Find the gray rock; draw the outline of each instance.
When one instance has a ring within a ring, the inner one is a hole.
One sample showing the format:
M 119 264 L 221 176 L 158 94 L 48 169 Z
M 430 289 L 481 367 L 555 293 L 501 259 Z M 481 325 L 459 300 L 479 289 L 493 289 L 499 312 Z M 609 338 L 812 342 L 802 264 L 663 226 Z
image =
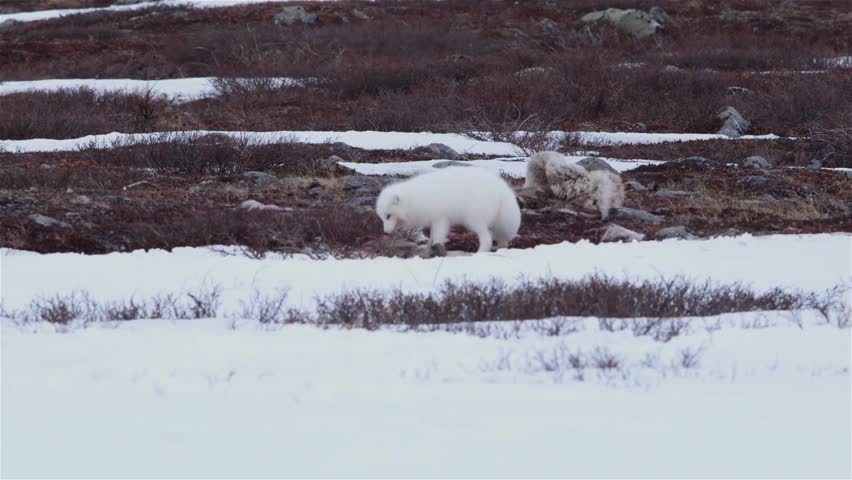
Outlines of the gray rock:
M 618 174 L 618 171 L 613 168 L 605 161 L 599 158 L 593 157 L 586 157 L 577 162 L 577 164 L 585 168 L 588 172 L 599 170 L 604 170 L 609 171 L 612 173 Z
M 618 209 L 614 217 L 616 220 L 630 220 L 653 224 L 658 224 L 663 222 L 664 218 L 646 211 L 632 208 L 623 207 Z
M 685 226 L 681 225 L 676 226 L 668 227 L 659 230 L 656 234 L 656 238 L 661 239 L 675 238 L 686 239 L 696 239 L 697 237 L 691 233 L 687 231 Z
M 347 204 L 353 207 L 367 207 L 374 208 L 376 203 L 377 197 L 364 196 L 360 196 L 352 199 Z
M 681 70 L 680 68 L 674 65 L 666 65 L 663 70 L 666 72 L 677 72 Z
M 759 202 L 768 203 L 773 203 L 777 202 L 777 198 L 776 200 L 772 195 L 767 194 L 763 194 L 755 198 L 755 201 Z
M 738 180 L 737 183 L 752 188 L 766 188 L 773 182 L 769 177 L 756 175 L 751 176 L 746 176 Z
M 655 196 L 663 198 L 680 199 L 687 198 L 693 194 L 687 191 L 681 191 L 662 189 L 654 193 Z
M 5 29 L 10 29 L 21 23 L 20 21 L 12 19 L 7 19 L 7 20 L 0 22 L 0 31 L 7 30 Z
M 647 12 L 651 19 L 655 21 L 661 25 L 665 25 L 667 23 L 671 21 L 671 17 L 662 7 L 654 6 Z
M 766 169 L 772 167 L 769 161 L 763 157 L 759 156 L 752 156 L 747 158 L 743 162 L 743 167 L 747 168 L 760 169 Z
M 369 21 L 373 19 L 368 15 L 362 11 L 357 9 L 353 9 L 350 14 L 355 18 L 364 21 Z
M 443 161 L 437 162 L 431 166 L 434 168 L 438 168 L 457 167 L 469 167 L 472 165 L 462 161 L 457 161 L 449 160 L 447 161 Z
M 805 167 L 805 168 L 810 169 L 820 169 L 824 166 L 820 160 L 814 159 L 809 162 Z
M 649 189 L 639 182 L 635 180 L 629 180 L 624 183 L 625 190 L 641 192 L 648 191 Z
M 85 195 L 78 195 L 70 200 L 71 205 L 72 204 L 79 205 L 87 205 L 92 203 L 92 202 L 91 198 Z
M 292 25 L 298 22 L 299 23 L 310 25 L 316 23 L 318 19 L 317 15 L 306 11 L 304 7 L 298 6 L 284 7 L 273 19 L 274 25 Z
M 247 171 L 242 175 L 245 179 L 249 180 L 256 185 L 261 186 L 267 185 L 271 183 L 276 180 L 276 177 L 270 174 L 264 172 L 252 171 Z
M 690 157 L 683 158 L 676 160 L 676 164 L 681 165 L 706 169 L 715 169 L 723 167 L 719 162 L 702 157 L 698 156 L 694 156 Z
M 611 224 L 605 231 L 602 236 L 601 241 L 604 242 L 627 241 L 640 241 L 644 239 L 646 235 L 625 228 L 616 224 Z
M 754 93 L 749 89 L 744 87 L 734 86 L 730 86 L 727 90 L 727 94 L 730 95 L 747 94 Z
M 651 17 L 648 13 L 640 10 L 631 9 L 610 8 L 606 10 L 592 12 L 583 16 L 581 20 L 587 23 L 602 21 L 606 21 L 619 28 L 639 38 L 646 37 L 654 34 L 662 30 L 662 25 Z
M 69 224 L 50 217 L 39 214 L 33 214 L 29 216 L 32 221 L 39 225 L 46 227 L 59 227 L 69 229 L 72 227 Z
M 547 18 L 542 18 L 538 23 L 539 26 L 548 33 L 551 34 L 556 35 L 561 33 L 561 28 L 559 24 L 555 21 L 551 19 Z
M 386 183 L 377 178 L 364 175 L 352 175 L 345 177 L 343 184 L 343 190 L 351 192 L 369 194 L 376 194 L 381 191 L 381 190 Z
M 429 153 L 433 159 L 450 160 L 460 160 L 460 155 L 453 149 L 446 145 L 438 143 L 433 143 L 426 146 L 415 148 L 414 151 Z
M 718 118 L 724 122 L 718 133 L 733 138 L 737 138 L 744 134 L 750 127 L 750 123 L 735 109 L 729 106 L 722 109 L 718 114 Z
M 536 66 L 532 67 L 525 68 L 516 72 L 515 76 L 519 78 L 532 78 L 545 75 L 547 72 L 547 68 Z
M 333 155 L 327 158 L 315 160 L 314 163 L 314 169 L 321 172 L 332 173 L 352 173 L 355 171 L 348 167 L 341 165 L 340 162 L 344 162 L 344 159 L 336 155 Z

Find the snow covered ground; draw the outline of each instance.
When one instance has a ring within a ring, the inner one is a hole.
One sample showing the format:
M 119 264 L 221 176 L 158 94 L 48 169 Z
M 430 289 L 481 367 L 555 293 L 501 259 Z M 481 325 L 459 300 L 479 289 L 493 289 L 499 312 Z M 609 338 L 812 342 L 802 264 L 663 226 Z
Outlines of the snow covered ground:
M 128 5 L 117 5 L 106 7 L 74 9 L 63 9 L 32 11 L 6 14 L 0 14 L 0 22 L 11 20 L 26 22 L 51 19 L 69 15 L 81 14 L 104 11 L 130 11 L 159 6 L 186 6 L 198 8 L 205 8 L 228 7 L 242 4 L 271 2 L 284 3 L 293 0 L 160 0 L 158 1 L 149 1 Z
M 222 289 L 223 311 L 233 311 L 256 291 L 269 294 L 289 288 L 288 302 L 295 307 L 310 308 L 315 296 L 336 293 L 348 288 L 398 288 L 408 291 L 429 291 L 438 287 L 446 280 L 484 281 L 496 277 L 511 283 L 522 276 L 528 279 L 544 277 L 579 279 L 595 272 L 621 278 L 642 279 L 669 278 L 680 275 L 698 281 L 711 280 L 722 283 L 743 283 L 761 291 L 777 287 L 821 291 L 852 280 L 852 234 L 820 234 L 816 235 L 779 235 L 760 237 L 744 236 L 691 241 L 674 240 L 595 245 L 585 241 L 456 257 L 424 259 L 375 258 L 371 259 L 315 260 L 300 256 L 288 259 L 273 256 L 260 260 L 224 254 L 204 248 L 178 248 L 171 252 L 156 250 L 102 255 L 46 254 L 0 249 L 0 297 L 7 310 L 23 309 L 34 297 L 82 290 L 88 292 L 98 301 L 153 297 L 158 294 L 194 291 L 203 286 L 218 286 Z
M 442 333 L 408 333 L 324 330 L 298 326 L 267 329 L 244 323 L 232 329 L 219 319 L 174 322 L 147 320 L 97 326 L 61 334 L 2 324 L 2 477 L 7 478 L 179 478 L 392 477 L 597 478 L 728 477 L 821 478 L 850 476 L 850 332 L 806 320 L 801 330 L 783 313 L 736 315 L 693 320 L 691 332 L 662 343 L 626 332 L 601 332 L 593 319 L 578 320 L 579 332 L 551 338 L 532 334 L 513 339 Z M 601 358 L 616 358 L 616 368 L 599 369 Z M 758 315 L 767 328 L 746 328 Z M 584 359 L 585 367 L 571 368 L 570 357 Z
M 344 166 L 352 169 L 358 173 L 368 175 L 411 175 L 435 170 L 433 166 L 442 160 L 372 163 L 339 162 Z M 517 178 L 524 178 L 526 174 L 526 157 L 515 157 L 513 158 L 469 161 L 465 162 L 477 167 L 493 170 Z M 618 171 L 626 171 L 644 165 L 666 163 L 662 161 L 648 160 L 628 160 L 601 158 Z M 585 156 L 566 156 L 570 161 L 581 161 Z
M 76 89 L 85 87 L 101 93 L 112 92 L 141 93 L 151 92 L 154 96 L 165 96 L 175 101 L 190 101 L 217 95 L 217 91 L 213 84 L 215 77 L 190 78 L 151 80 L 119 79 L 58 79 L 0 82 L 0 95 L 5 95 L 22 92 L 35 91 L 55 91 L 65 89 Z M 282 86 L 295 86 L 301 84 L 298 79 L 281 77 L 266 79 Z M 245 83 L 250 85 L 253 79 L 235 79 L 236 81 Z
M 108 147 L 114 142 L 129 143 L 166 137 L 173 138 L 180 135 L 197 136 L 212 133 L 224 134 L 234 138 L 244 139 L 252 143 L 264 143 L 294 141 L 304 143 L 343 142 L 353 147 L 374 150 L 415 148 L 433 143 L 442 143 L 461 153 L 513 156 L 522 154 L 515 144 L 504 142 L 475 140 L 464 135 L 451 133 L 359 131 L 281 131 L 259 132 L 233 131 L 200 131 L 158 132 L 136 134 L 114 133 L 86 136 L 73 139 L 48 139 L 0 140 L 0 149 L 17 152 L 73 151 L 93 144 Z M 730 139 L 723 135 L 707 134 L 610 132 L 577 132 L 582 142 L 593 144 L 643 144 L 699 140 Z M 743 136 L 739 140 L 779 138 L 771 135 Z M 555 136 L 564 132 L 553 132 Z

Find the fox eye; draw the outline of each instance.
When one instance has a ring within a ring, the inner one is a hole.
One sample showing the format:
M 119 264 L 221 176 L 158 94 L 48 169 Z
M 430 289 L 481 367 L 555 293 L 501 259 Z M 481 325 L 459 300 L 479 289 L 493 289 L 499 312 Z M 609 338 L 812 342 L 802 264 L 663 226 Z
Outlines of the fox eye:
M 386 214 L 386 219 L 389 220 L 390 220 L 391 216 L 389 213 L 387 216 Z

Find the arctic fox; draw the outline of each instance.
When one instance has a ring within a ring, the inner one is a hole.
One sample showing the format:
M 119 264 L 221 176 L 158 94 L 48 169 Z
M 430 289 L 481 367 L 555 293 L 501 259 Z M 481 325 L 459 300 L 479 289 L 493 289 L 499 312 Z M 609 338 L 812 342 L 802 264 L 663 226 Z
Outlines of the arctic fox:
M 389 185 L 382 190 L 376 202 L 376 212 L 383 221 L 384 231 L 389 234 L 400 228 L 430 228 L 430 246 L 442 248 L 452 226 L 462 226 L 477 234 L 479 241 L 479 252 L 489 252 L 495 240 L 498 248 L 505 248 L 517 235 L 521 221 L 521 213 L 514 192 L 498 174 L 478 167 L 449 167 L 439 171 L 417 175 L 407 180 Z
M 619 208 L 623 205 L 624 191 L 620 176 L 607 171 L 595 171 L 589 172 L 581 166 L 569 160 L 560 153 L 551 151 L 543 151 L 535 154 L 530 157 L 527 164 L 526 180 L 523 188 L 528 192 L 540 192 L 547 196 L 552 195 L 567 200 L 579 200 L 586 208 L 595 208 L 600 212 L 602 219 L 607 219 L 611 208 Z

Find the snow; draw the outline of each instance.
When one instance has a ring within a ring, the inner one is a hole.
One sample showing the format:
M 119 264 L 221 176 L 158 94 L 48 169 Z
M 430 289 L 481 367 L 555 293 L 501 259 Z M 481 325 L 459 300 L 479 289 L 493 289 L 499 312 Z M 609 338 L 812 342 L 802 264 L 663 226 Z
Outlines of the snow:
M 433 165 L 444 160 L 430 160 L 424 161 L 371 163 L 339 162 L 342 166 L 349 168 L 360 174 L 371 175 L 411 175 L 435 170 Z M 517 178 L 524 178 L 526 174 L 526 160 L 523 156 L 505 159 L 475 160 L 463 162 L 473 166 L 493 170 Z M 603 158 L 611 166 L 620 172 L 646 165 L 665 163 L 664 161 L 646 160 L 627 160 Z M 581 161 L 585 156 L 566 156 L 570 161 Z
M 516 145 L 506 142 L 476 140 L 461 134 L 449 133 L 412 132 L 348 131 L 277 131 L 263 132 L 195 130 L 191 131 L 157 132 L 137 134 L 113 133 L 86 136 L 73 139 L 48 139 L 0 140 L 0 149 L 15 152 L 73 151 L 94 144 L 106 147 L 115 142 L 126 143 L 161 138 L 165 136 L 173 137 L 182 135 L 193 136 L 216 133 L 244 139 L 252 143 L 288 142 L 317 143 L 343 142 L 353 147 L 376 150 L 407 149 L 434 143 L 442 143 L 461 153 L 509 156 L 522 154 Z M 628 143 L 643 144 L 683 141 L 730 139 L 724 135 L 705 134 L 609 132 L 578 132 L 582 142 L 596 144 L 624 144 Z M 779 138 L 772 134 L 759 136 L 741 136 L 741 140 Z M 564 132 L 553 132 L 555 136 Z
M 189 78 L 154 80 L 117 79 L 58 79 L 0 82 L 0 95 L 5 95 L 22 92 L 35 91 L 56 91 L 64 89 L 70 89 L 89 88 L 100 93 L 114 92 L 145 93 L 149 91 L 156 96 L 166 96 L 178 101 L 190 101 L 217 95 L 217 91 L 213 84 L 216 77 L 201 77 L 197 78 Z M 295 86 L 301 84 L 298 79 L 281 77 L 268 79 L 279 85 L 286 86 Z M 235 80 L 248 83 L 253 79 L 241 78 Z
M 600 332 L 594 319 L 580 320 L 581 332 L 555 337 L 532 335 L 506 339 L 445 333 L 409 333 L 324 330 L 300 326 L 266 329 L 242 323 L 231 329 L 223 319 L 172 322 L 144 320 L 85 328 L 63 334 L 2 324 L 3 478 L 167 478 L 387 478 L 532 478 L 793 477 L 797 478 L 850 477 L 850 331 L 817 324 L 807 316 L 801 330 L 782 312 L 699 319 L 700 325 L 723 324 L 720 330 L 708 331 L 701 326 L 664 344 L 626 332 Z M 564 351 L 589 355 L 602 348 L 621 359 L 618 371 L 585 370 L 582 382 L 568 366 L 550 367 L 547 358 Z M 687 369 L 679 366 L 681 352 L 699 352 L 698 365 Z M 739 327 L 755 320 L 770 320 L 771 326 L 755 330 Z
M 291 0 L 162 0 L 144 2 L 128 5 L 115 5 L 107 7 L 72 9 L 61 9 L 34 11 L 5 14 L 0 14 L 0 21 L 13 20 L 20 22 L 26 22 L 58 18 L 63 16 L 108 11 L 116 12 L 136 10 L 159 6 L 184 6 L 196 8 L 205 8 L 226 7 L 254 3 L 265 3 L 269 2 L 284 3 Z
M 6 310 L 21 310 L 35 297 L 83 290 L 99 301 L 125 300 L 131 297 L 145 299 L 160 294 L 194 291 L 204 286 L 222 288 L 223 311 L 237 311 L 240 299 L 248 299 L 254 291 L 271 294 L 281 289 L 289 289 L 288 304 L 298 308 L 310 308 L 316 295 L 334 294 L 348 288 L 399 289 L 424 292 L 433 290 L 447 280 L 487 281 L 492 278 L 502 279 L 511 284 L 523 277 L 530 279 L 549 277 L 579 279 L 594 273 L 603 273 L 617 278 L 646 279 L 669 278 L 679 275 L 698 281 L 710 280 L 721 283 L 742 283 L 760 291 L 780 287 L 819 292 L 852 280 L 852 234 L 817 234 L 727 237 L 704 240 L 672 240 L 626 243 L 594 244 L 584 241 L 455 257 L 424 259 L 377 258 L 312 260 L 306 257 L 253 259 L 238 255 L 226 255 L 208 248 L 177 248 L 170 252 L 159 250 L 89 255 L 67 253 L 45 254 L 6 249 L 0 250 L 0 297 Z

